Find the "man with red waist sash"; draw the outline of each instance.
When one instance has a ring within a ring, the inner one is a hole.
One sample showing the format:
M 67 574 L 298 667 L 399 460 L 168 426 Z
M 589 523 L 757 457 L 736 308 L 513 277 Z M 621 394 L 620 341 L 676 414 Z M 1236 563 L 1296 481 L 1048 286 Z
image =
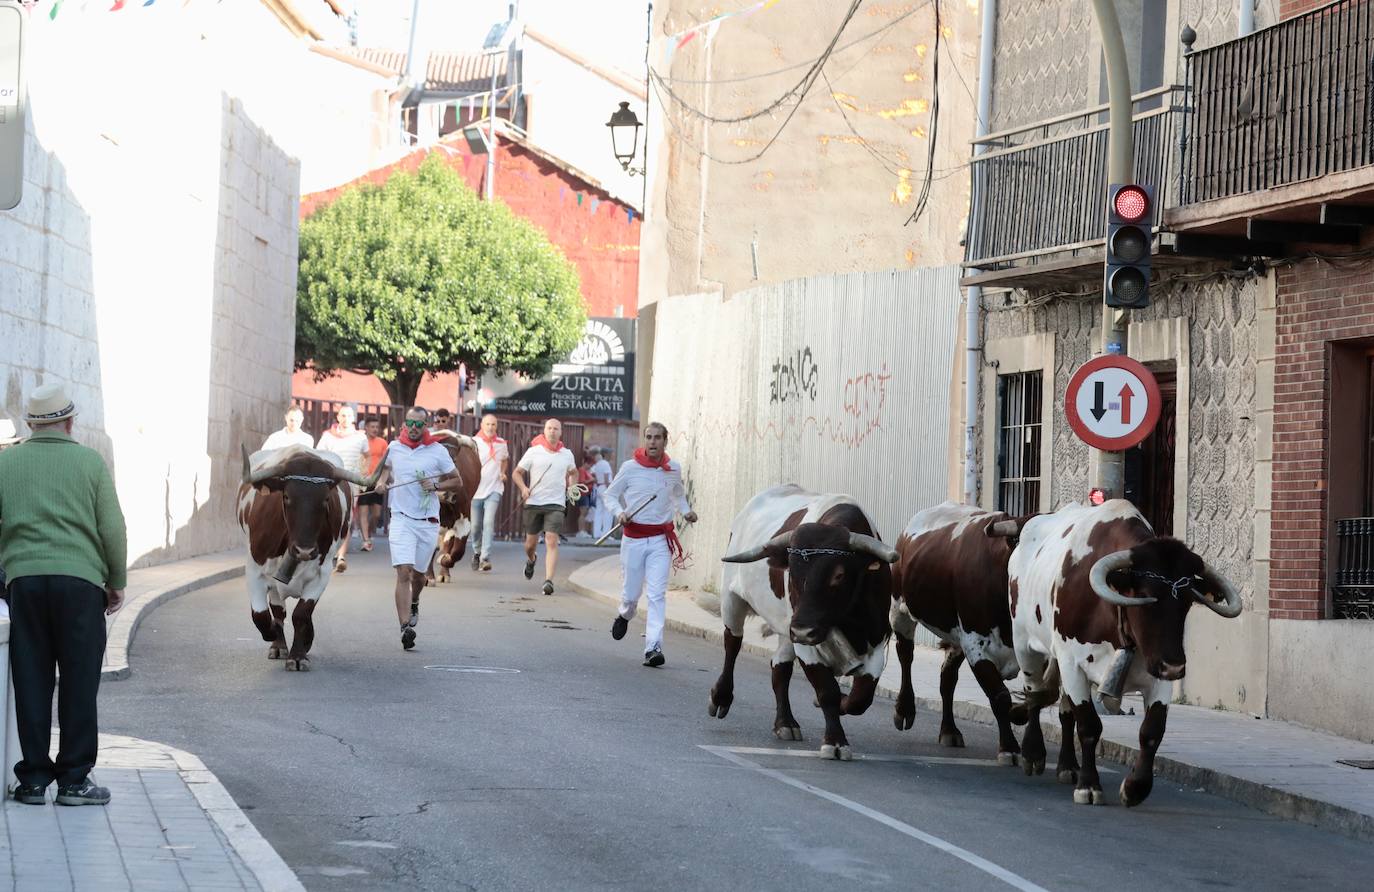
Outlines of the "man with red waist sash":
M 624 462 L 603 495 L 606 508 L 623 526 L 621 549 L 623 584 L 621 605 L 611 631 L 613 639 L 620 640 L 626 635 L 629 621 L 635 615 L 641 594 L 648 594 L 644 666 L 659 667 L 665 663 L 662 646 L 669 572 L 675 562 L 681 563 L 683 553 L 674 528 L 674 519 L 679 512 L 688 523 L 695 523 L 697 518 L 687 501 L 679 464 L 665 453 L 669 433 L 662 423 L 652 422 L 644 428 L 644 446 L 635 451 L 633 459 Z

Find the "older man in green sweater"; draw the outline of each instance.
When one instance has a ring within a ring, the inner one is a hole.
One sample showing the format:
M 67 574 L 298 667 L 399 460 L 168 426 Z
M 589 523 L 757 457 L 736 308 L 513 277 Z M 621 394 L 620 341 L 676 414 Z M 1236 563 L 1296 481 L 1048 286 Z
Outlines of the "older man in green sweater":
M 76 408 L 59 385 L 41 385 L 31 395 L 25 420 L 34 433 L 27 440 L 0 453 L 0 565 L 5 568 L 11 620 L 10 657 L 22 758 L 14 767 L 18 782 L 14 799 L 27 804 L 45 804 L 47 786 L 56 780 L 58 805 L 106 804 L 110 799 L 109 790 L 95 785 L 88 776 L 96 761 L 98 737 L 96 703 L 106 631 L 104 617 L 121 607 L 126 579 L 126 528 L 110 474 L 98 452 L 78 444 L 70 437 Z M 58 706 L 60 741 L 56 763 L 49 756 L 51 715 L 56 669 L 62 674 Z

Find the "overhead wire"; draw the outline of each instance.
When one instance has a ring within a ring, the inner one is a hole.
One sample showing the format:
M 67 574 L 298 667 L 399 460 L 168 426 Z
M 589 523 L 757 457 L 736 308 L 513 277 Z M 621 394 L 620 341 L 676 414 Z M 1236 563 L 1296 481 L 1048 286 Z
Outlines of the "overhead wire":
M 939 62 L 941 46 L 943 42 L 940 0 L 933 0 L 935 29 L 934 48 L 932 55 L 932 96 L 930 106 L 930 122 L 927 134 L 927 163 L 915 208 L 904 225 L 909 225 L 919 220 L 926 209 L 934 180 L 935 158 L 938 135 L 940 104 Z

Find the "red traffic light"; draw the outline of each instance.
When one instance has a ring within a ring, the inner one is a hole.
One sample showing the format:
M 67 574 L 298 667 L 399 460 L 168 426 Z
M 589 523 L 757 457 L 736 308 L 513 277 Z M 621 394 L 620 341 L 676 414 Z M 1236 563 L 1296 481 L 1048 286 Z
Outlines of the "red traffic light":
M 1118 189 L 1112 197 L 1112 207 L 1118 217 L 1130 222 L 1135 222 L 1145 217 L 1150 212 L 1150 202 L 1146 190 L 1139 186 L 1133 185 L 1127 185 Z

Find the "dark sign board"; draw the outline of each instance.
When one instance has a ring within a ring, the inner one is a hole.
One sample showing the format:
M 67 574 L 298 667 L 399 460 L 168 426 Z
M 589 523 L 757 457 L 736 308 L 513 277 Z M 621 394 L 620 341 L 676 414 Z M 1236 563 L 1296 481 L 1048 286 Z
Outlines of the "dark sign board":
M 563 418 L 634 419 L 633 387 L 635 370 L 635 319 L 597 317 L 588 319 L 583 337 L 569 356 L 556 364 L 550 374 L 540 379 L 530 379 L 514 373 L 484 376 L 480 395 L 483 411 L 499 414 L 548 416 Z

